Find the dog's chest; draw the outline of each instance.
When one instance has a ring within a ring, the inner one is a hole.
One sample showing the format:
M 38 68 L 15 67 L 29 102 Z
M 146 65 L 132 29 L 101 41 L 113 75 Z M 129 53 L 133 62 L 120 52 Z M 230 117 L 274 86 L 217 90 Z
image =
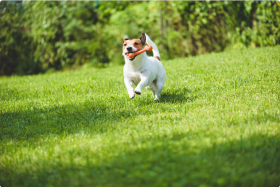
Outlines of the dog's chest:
M 128 72 L 126 76 L 136 85 L 141 81 L 140 74 L 140 72 L 129 72 L 129 74 Z

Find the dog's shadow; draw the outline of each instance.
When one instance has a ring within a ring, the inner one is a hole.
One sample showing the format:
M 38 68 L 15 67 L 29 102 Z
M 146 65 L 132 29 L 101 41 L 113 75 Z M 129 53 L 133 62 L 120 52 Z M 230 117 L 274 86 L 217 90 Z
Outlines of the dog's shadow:
M 197 98 L 197 94 L 194 93 L 190 90 L 189 89 L 185 89 L 181 90 L 177 90 L 170 92 L 169 91 L 161 94 L 160 102 L 166 102 L 170 103 L 183 102 L 181 103 L 190 102 L 194 102 L 198 97 Z

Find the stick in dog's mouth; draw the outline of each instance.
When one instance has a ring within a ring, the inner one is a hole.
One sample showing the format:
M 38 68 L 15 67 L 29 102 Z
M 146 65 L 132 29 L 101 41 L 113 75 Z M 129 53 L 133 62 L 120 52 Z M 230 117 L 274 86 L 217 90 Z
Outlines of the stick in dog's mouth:
M 128 57 L 129 57 L 127 54 L 135 53 L 139 51 L 134 51 L 136 52 L 128 52 L 124 54 Z M 130 61 L 131 59 L 131 61 L 135 59 L 136 56 L 139 56 L 137 55 L 136 54 L 133 58 L 129 58 Z

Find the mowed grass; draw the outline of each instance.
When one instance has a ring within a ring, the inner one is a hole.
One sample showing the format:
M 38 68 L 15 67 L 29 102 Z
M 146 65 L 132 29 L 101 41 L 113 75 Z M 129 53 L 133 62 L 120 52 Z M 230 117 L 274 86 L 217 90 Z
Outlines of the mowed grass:
M 272 47 L 234 51 L 166 61 L 162 60 L 167 73 L 167 79 L 160 102 L 154 102 L 151 92 L 144 89 L 141 96 L 137 96 L 131 100 L 127 94 L 122 75 L 122 66 L 116 66 L 103 69 L 90 69 L 41 75 L 4 77 L 0 78 L 0 107 L 0 187 L 17 186 L 117 186 L 196 186 L 201 187 L 214 186 L 237 187 L 244 186 L 275 187 L 280 185 L 280 46 Z

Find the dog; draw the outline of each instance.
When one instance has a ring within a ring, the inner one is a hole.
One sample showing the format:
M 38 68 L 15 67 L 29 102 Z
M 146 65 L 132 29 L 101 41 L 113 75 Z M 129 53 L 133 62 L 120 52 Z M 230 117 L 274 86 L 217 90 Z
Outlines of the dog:
M 161 95 L 160 95 L 165 83 L 166 79 L 166 73 L 164 68 L 160 60 L 160 56 L 159 51 L 157 47 L 149 37 L 147 34 L 142 33 L 142 37 L 138 39 L 125 39 L 123 43 L 123 51 L 122 55 L 124 56 L 125 61 L 124 70 L 123 68 L 124 82 L 129 96 L 132 100 L 136 94 L 140 95 L 144 87 L 153 92 L 154 100 L 158 100 Z M 144 48 L 145 43 L 153 47 L 153 57 L 148 57 L 146 52 L 142 53 L 131 58 L 127 57 L 127 53 L 134 53 Z M 134 83 L 136 86 L 135 91 L 132 86 Z

